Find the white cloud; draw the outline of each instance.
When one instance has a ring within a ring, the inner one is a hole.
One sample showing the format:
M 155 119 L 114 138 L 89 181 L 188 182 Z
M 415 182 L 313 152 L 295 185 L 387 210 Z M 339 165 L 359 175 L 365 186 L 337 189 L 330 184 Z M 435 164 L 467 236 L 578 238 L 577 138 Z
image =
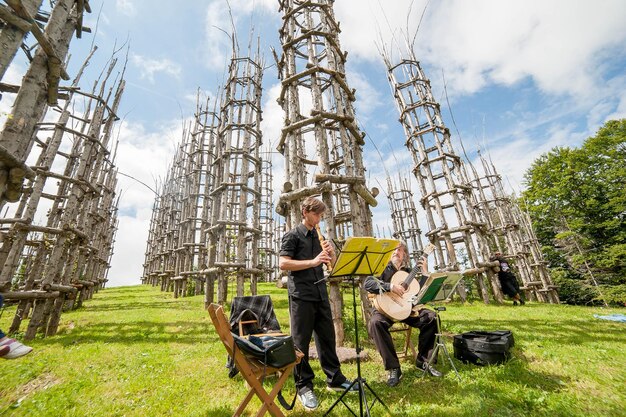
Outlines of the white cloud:
M 182 136 L 182 127 L 180 121 L 171 121 L 156 127 L 155 131 L 149 131 L 141 124 L 124 121 L 119 128 L 119 145 L 117 154 L 116 165 L 120 171 L 137 179 L 147 184 L 155 190 L 158 182 L 164 179 L 167 167 L 170 162 L 176 146 Z M 120 202 L 122 208 L 140 205 L 140 208 L 151 206 L 154 195 L 148 188 L 131 180 L 124 180 L 120 179 L 120 186 L 124 191 L 124 197 Z
M 140 70 L 140 78 L 146 79 L 151 83 L 155 83 L 155 74 L 162 73 L 170 75 L 175 78 L 179 78 L 182 71 L 182 69 L 180 65 L 166 58 L 158 59 L 154 59 L 135 54 L 132 54 L 130 58 L 131 62 Z
M 137 284 L 143 272 L 143 263 L 149 225 L 155 194 L 147 187 L 137 181 L 143 182 L 156 191 L 165 178 L 176 144 L 182 136 L 181 121 L 173 121 L 164 123 L 153 131 L 147 131 L 142 124 L 123 121 L 119 127 L 119 143 L 116 164 L 121 173 L 132 176 L 136 181 L 124 175 L 118 175 L 118 191 L 121 195 L 119 207 L 119 224 L 109 278 L 109 286 Z
M 626 38 L 624 19 L 626 12 L 626 3 L 608 1 L 599 3 L 560 1 L 544 2 L 496 2 L 488 0 L 471 3 L 448 0 L 437 7 L 427 21 L 428 45 L 424 55 L 430 62 L 443 67 L 451 74 L 455 89 L 470 92 L 475 91 L 488 81 L 509 85 L 513 84 L 527 77 L 531 77 L 542 91 L 555 94 L 589 95 L 599 80 L 598 55 L 601 51 L 621 44 Z M 454 83 L 455 77 L 463 80 L 464 84 Z
M 597 117 L 593 118 L 590 115 L 588 122 L 589 128 L 595 132 L 600 125 L 609 120 L 626 118 L 626 75 L 621 77 L 617 77 L 606 85 L 605 102 L 608 103 L 608 107 L 614 107 L 614 112 L 607 114 L 605 113 L 604 118 L 602 118 L 602 113 L 597 114 L 591 113 Z M 612 103 L 615 106 L 611 106 Z
M 418 58 L 431 65 L 445 68 L 451 93 L 473 93 L 492 83 L 512 85 L 529 76 L 541 90 L 553 94 L 590 95 L 602 82 L 602 57 L 613 50 L 623 54 L 626 37 L 626 3 L 619 0 L 596 2 L 563 0 L 546 2 L 537 0 L 504 2 L 493 0 L 471 1 L 445 0 L 437 2 L 429 2 L 416 43 Z M 361 7 L 354 7 L 353 2 L 337 2 L 335 6 L 338 19 L 342 21 L 343 32 L 340 36 L 343 47 L 351 52 L 351 56 L 374 61 L 381 59 L 374 43 L 382 36 L 387 46 L 394 35 L 403 43 L 398 29 L 392 30 L 388 27 L 406 29 L 408 20 L 409 33 L 413 33 L 420 18 L 425 2 L 414 2 L 412 13 L 407 20 L 410 0 L 385 2 L 383 11 L 378 0 L 364 0 Z
M 381 100 L 381 92 L 376 89 L 370 82 L 366 74 L 355 71 L 351 71 L 346 75 L 350 87 L 355 89 L 357 93 L 357 99 L 355 103 L 357 116 L 360 121 L 371 116 L 373 112 L 383 104 L 383 100 Z
M 278 3 L 273 0 L 231 0 L 230 4 L 234 14 L 244 13 L 248 14 L 255 11 L 260 11 L 264 9 L 271 11 L 276 11 L 278 8 Z
M 522 132 L 512 135 L 506 143 L 502 143 L 497 146 L 487 149 L 487 154 L 484 154 L 487 159 L 493 161 L 499 174 L 503 176 L 506 187 L 512 191 L 519 192 L 523 187 L 523 176 L 532 163 L 541 155 L 550 151 L 555 147 L 576 146 L 581 143 L 587 137 L 589 132 L 579 132 L 573 124 L 563 125 L 554 122 L 545 134 L 543 138 L 530 138 Z M 478 159 L 472 161 L 475 167 L 483 167 Z
M 215 1 L 207 7 L 205 18 L 205 56 L 207 67 L 221 69 L 226 67 L 227 59 L 230 59 L 232 45 L 229 37 L 232 32 L 231 20 L 226 7 L 221 1 Z
M 143 214 L 136 217 L 120 215 L 118 218 L 119 222 L 111 265 L 108 276 L 109 281 L 107 286 L 111 287 L 125 285 L 132 285 L 139 284 L 143 271 L 143 261 L 145 257 L 145 252 L 150 220 L 150 211 L 147 215 Z
M 263 119 L 261 125 L 264 143 L 271 147 L 272 151 L 275 151 L 280 139 L 281 132 L 284 122 L 284 113 L 282 108 L 276 101 L 280 94 L 281 88 L 281 83 L 277 83 L 265 89 L 263 108 Z
M 135 16 L 136 14 L 136 9 L 134 4 L 133 4 L 132 0 L 116 0 L 116 10 L 122 14 L 129 16 Z

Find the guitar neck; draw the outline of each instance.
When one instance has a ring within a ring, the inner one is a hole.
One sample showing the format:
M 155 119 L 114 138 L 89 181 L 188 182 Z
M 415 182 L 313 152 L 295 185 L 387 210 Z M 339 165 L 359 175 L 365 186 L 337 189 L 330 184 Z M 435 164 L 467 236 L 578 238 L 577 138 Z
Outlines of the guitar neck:
M 408 288 L 411 283 L 417 274 L 420 272 L 421 266 L 418 264 L 411 270 L 409 274 L 403 282 L 402 286 L 403 285 L 405 289 Z M 426 259 L 430 254 L 434 251 L 435 247 L 432 243 L 429 243 L 424 249 L 423 251 L 422 258 Z
M 421 268 L 420 265 L 416 265 L 410 272 L 405 279 L 402 284 L 406 290 L 407 289 Z

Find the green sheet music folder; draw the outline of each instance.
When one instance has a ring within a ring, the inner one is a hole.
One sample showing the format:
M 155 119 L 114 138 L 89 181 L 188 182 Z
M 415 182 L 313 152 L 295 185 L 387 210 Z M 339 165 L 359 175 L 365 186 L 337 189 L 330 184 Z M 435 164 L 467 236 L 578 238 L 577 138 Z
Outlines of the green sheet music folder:
M 422 287 L 420 291 L 415 298 L 415 304 L 424 304 L 433 301 L 440 301 L 446 299 L 453 293 L 462 277 L 462 274 L 458 272 L 441 272 L 431 274 Z
M 399 245 L 399 241 L 394 239 L 386 239 L 370 237 L 348 237 L 342 247 L 336 262 L 333 266 L 332 271 L 329 277 L 336 277 L 352 275 L 371 275 L 380 276 L 387 265 L 395 248 Z

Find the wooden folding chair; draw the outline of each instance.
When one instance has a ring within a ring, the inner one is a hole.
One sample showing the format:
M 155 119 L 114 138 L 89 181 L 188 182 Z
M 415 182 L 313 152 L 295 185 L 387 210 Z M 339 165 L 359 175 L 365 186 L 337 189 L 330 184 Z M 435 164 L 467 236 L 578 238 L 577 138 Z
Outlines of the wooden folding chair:
M 211 304 L 208 309 L 212 321 L 217 332 L 229 355 L 234 359 L 235 365 L 248 384 L 250 389 L 245 397 L 234 412 L 233 417 L 241 416 L 252 398 L 255 394 L 261 400 L 262 405 L 256 414 L 257 417 L 261 417 L 268 411 L 273 417 L 284 417 L 283 413 L 274 401 L 280 390 L 303 356 L 300 352 L 296 351 L 297 357 L 296 361 L 281 368 L 275 368 L 267 366 L 257 360 L 247 357 L 236 347 L 234 339 L 231 333 L 230 325 L 222 306 L 215 304 Z M 263 386 L 263 377 L 274 374 L 278 374 L 279 378 L 271 391 L 267 392 Z

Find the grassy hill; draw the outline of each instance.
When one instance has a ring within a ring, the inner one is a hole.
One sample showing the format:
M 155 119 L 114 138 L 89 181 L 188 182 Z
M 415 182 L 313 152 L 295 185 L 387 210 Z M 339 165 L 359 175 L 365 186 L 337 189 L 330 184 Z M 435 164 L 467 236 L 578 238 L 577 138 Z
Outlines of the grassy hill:
M 172 295 L 146 285 L 102 290 L 80 310 L 64 313 L 58 336 L 33 341 L 34 352 L 17 360 L 0 360 L 0 416 L 229 416 L 247 391 L 240 376 L 232 380 L 227 377 L 225 351 L 214 332 L 200 296 L 174 299 Z M 403 363 L 404 378 L 397 388 L 385 386 L 386 376 L 379 356 L 368 341 L 363 341 L 370 358 L 362 363 L 362 373 L 368 383 L 388 405 L 394 416 L 626 416 L 626 324 L 597 319 L 592 316 L 625 312 L 621 310 L 530 303 L 522 307 L 475 304 L 452 304 L 442 313 L 444 332 L 449 335 L 477 329 L 485 330 L 508 329 L 513 331 L 516 342 L 512 360 L 501 366 L 481 367 L 455 362 L 461 375 L 460 382 L 448 366 L 439 366 L 446 374 L 443 379 L 423 378 L 409 361 Z M 324 390 L 324 377 L 315 360 L 316 389 L 322 402 L 318 412 L 305 413 L 299 403 L 289 416 L 322 416 L 339 395 Z M 279 321 L 286 331 L 288 324 L 286 293 L 270 284 L 260 284 L 259 293 L 271 293 Z M 10 306 L 0 318 L 0 328 L 7 330 L 14 311 Z M 356 364 L 343 364 L 344 373 L 350 377 L 356 376 Z M 337 416 L 351 415 L 342 404 L 331 413 Z M 353 341 L 353 325 L 346 323 L 348 345 Z M 351 317 L 351 296 L 346 295 L 346 317 Z M 286 397 L 293 395 L 293 382 L 291 378 L 287 385 Z M 371 414 L 384 415 L 384 409 L 378 404 Z M 355 394 L 350 400 L 358 413 L 358 398 Z M 452 353 L 452 342 L 448 339 L 448 348 Z M 361 326 L 358 334 L 366 334 Z

